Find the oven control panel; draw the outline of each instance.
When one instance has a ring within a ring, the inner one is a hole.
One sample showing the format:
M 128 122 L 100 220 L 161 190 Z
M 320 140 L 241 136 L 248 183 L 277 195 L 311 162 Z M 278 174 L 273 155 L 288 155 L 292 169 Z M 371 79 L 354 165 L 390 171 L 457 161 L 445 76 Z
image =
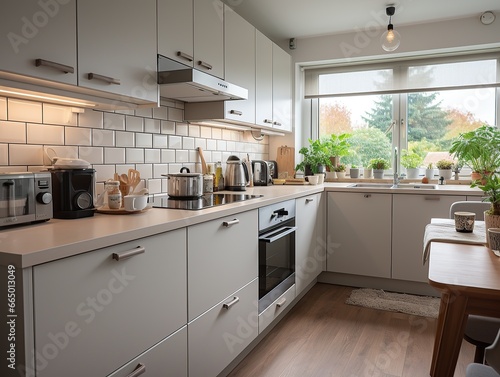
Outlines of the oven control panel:
M 266 229 L 275 225 L 295 218 L 295 201 L 294 199 L 282 202 L 259 208 L 259 231 Z

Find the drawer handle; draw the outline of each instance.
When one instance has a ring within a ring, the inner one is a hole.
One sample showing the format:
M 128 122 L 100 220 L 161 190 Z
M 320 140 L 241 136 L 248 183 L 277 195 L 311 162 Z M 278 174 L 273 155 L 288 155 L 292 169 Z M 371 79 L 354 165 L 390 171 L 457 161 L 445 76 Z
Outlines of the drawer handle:
M 434 196 L 435 195 L 431 196 L 425 196 L 425 200 L 439 201 L 440 199 L 440 197 L 438 196 Z
M 209 70 L 212 70 L 213 66 L 208 63 L 200 60 L 199 62 L 198 60 L 198 65 L 199 65 Z
M 49 67 L 59 70 L 65 73 L 74 73 L 74 67 L 46 60 L 42 59 L 36 59 L 35 62 L 35 66 L 38 67 L 42 66 Z
M 145 253 L 145 247 L 138 246 L 140 247 L 130 250 L 117 253 L 113 253 L 112 256 L 116 261 L 120 261 L 126 259 L 127 259 L 140 254 Z
M 239 297 L 235 296 L 232 301 L 228 303 L 224 303 L 223 306 L 224 309 L 228 309 L 232 306 L 238 302 L 239 302 Z
M 242 111 L 234 110 L 230 110 L 229 113 L 235 115 L 242 116 L 243 114 L 243 112 Z
M 312 198 L 306 198 L 306 203 L 309 203 L 314 201 L 314 199 Z
M 88 80 L 92 80 L 94 79 L 98 80 L 103 81 L 110 84 L 120 85 L 120 81 L 121 80 L 110 77 L 93 73 L 89 73 L 87 76 Z
M 272 120 L 268 119 L 264 119 L 264 123 L 272 124 L 273 123 Z
M 186 60 L 191 62 L 192 61 L 194 60 L 193 56 L 190 55 L 181 51 L 179 51 L 177 52 L 177 56 L 178 56 Z
M 277 307 L 280 308 L 286 303 L 286 299 L 284 296 L 283 298 L 279 300 L 276 304 Z
M 272 123 L 274 124 L 273 125 L 280 127 L 282 126 L 282 123 L 276 121 Z
M 369 198 L 373 195 L 370 194 L 364 194 L 364 198 Z
M 137 377 L 141 375 L 146 372 L 146 368 L 145 364 L 141 363 L 139 363 L 134 371 L 133 371 L 128 375 L 125 377 Z
M 225 227 L 231 227 L 229 226 L 235 225 L 239 223 L 239 219 L 234 219 L 230 221 L 225 221 L 221 224 Z

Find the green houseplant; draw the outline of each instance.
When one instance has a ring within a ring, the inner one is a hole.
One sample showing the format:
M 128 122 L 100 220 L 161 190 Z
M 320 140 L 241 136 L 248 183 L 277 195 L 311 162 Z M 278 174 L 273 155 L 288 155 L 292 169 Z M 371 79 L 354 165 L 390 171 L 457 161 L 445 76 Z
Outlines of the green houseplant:
M 350 168 L 350 177 L 353 178 L 359 178 L 359 174 L 360 170 L 357 165 L 352 164 Z
M 477 187 L 483 191 L 485 195 L 484 201 L 487 201 L 491 203 L 490 209 L 485 212 L 485 229 L 492 228 L 500 228 L 500 178 L 497 172 L 484 176 L 482 180 L 476 180 L 471 183 L 471 187 Z M 488 244 L 488 237 L 486 237 L 487 241 Z
M 337 174 L 337 178 L 341 178 L 339 179 L 345 178 L 346 170 L 346 165 L 341 163 L 340 163 L 333 167 L 333 169 L 336 173 Z
M 454 163 L 454 162 L 450 160 L 442 159 L 437 162 L 436 165 L 439 171 L 439 176 L 445 178 L 443 179 L 447 180 L 451 179 L 452 175 L 452 170 Z
M 414 152 L 410 152 L 403 149 L 401 157 L 401 165 L 407 169 L 407 178 L 413 179 L 418 178 L 420 171 L 419 167 L 420 167 L 424 159 L 420 155 Z
M 298 164 L 295 169 L 296 171 L 298 170 L 303 171 L 307 175 L 317 174 L 324 171 L 325 166 L 331 167 L 333 166 L 330 160 L 328 151 L 326 145 L 322 141 L 318 139 L 316 140 L 308 139 L 310 145 L 307 147 L 303 147 L 299 150 L 299 154 L 303 155 L 303 161 Z
M 369 165 L 373 170 L 373 174 L 374 178 L 379 179 L 383 178 L 384 170 L 389 168 L 389 164 L 388 160 L 381 158 L 375 158 L 370 160 Z
M 351 134 L 347 133 L 343 133 L 338 135 L 332 134 L 330 136 L 324 137 L 321 140 L 325 147 L 329 156 L 332 165 L 327 165 L 327 170 L 339 164 L 340 158 L 349 155 L 349 151 L 350 145 L 349 141 Z

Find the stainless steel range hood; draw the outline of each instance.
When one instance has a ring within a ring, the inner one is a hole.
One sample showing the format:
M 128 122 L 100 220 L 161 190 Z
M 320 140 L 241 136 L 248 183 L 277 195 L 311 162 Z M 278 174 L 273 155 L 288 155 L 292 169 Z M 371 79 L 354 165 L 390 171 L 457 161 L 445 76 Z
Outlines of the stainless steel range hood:
M 231 100 L 248 99 L 248 90 L 213 76 L 160 55 L 158 55 L 158 84 L 160 84 L 160 96 L 185 102 L 205 102 Z

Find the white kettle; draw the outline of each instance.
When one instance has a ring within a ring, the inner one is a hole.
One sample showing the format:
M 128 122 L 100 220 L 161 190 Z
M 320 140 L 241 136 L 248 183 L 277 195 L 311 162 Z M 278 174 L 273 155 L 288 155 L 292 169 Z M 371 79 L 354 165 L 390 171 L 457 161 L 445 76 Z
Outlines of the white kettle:
M 233 191 L 245 191 L 246 187 L 249 183 L 249 172 L 247 166 L 237 156 L 231 155 L 226 162 L 225 181 L 225 189 Z

